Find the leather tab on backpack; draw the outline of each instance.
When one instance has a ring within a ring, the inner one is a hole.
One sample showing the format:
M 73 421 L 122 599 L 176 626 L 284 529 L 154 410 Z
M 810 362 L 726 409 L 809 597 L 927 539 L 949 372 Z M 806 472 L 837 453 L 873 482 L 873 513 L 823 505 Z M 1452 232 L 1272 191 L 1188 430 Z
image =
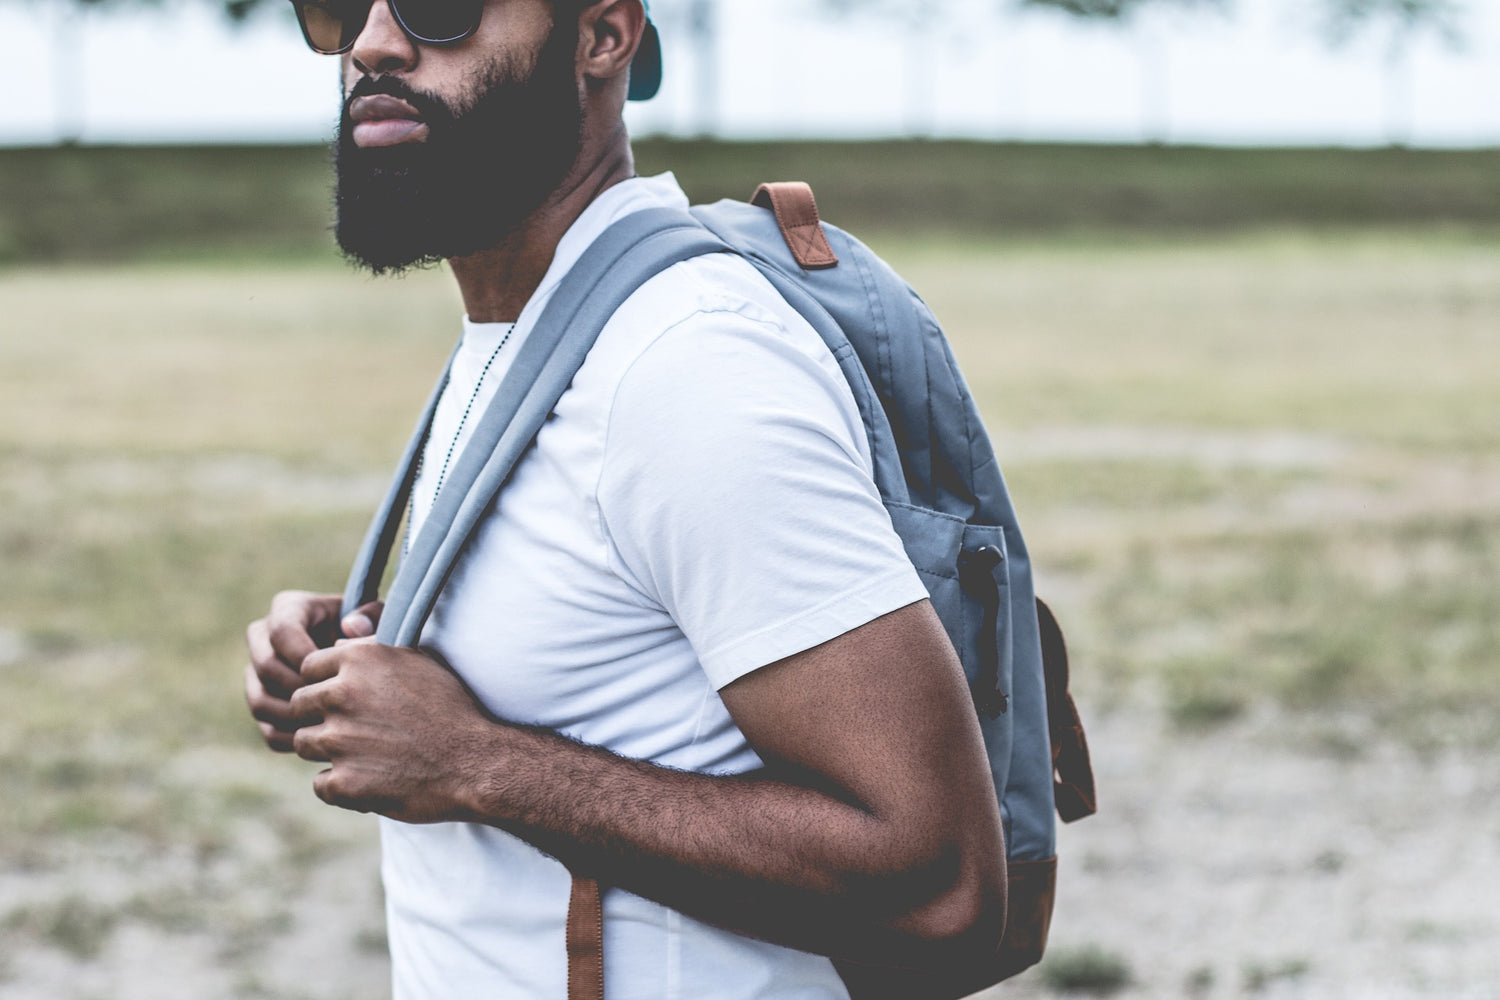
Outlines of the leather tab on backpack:
M 568 1000 L 603 1000 L 604 990 L 603 967 L 603 920 L 600 887 L 595 879 L 574 875 L 573 879 L 566 922 L 566 931 Z
M 1094 814 L 1097 809 L 1096 788 L 1086 736 L 1076 706 L 1069 692 L 1069 665 L 1065 641 L 1060 627 L 1047 605 L 1038 598 L 1036 602 L 1043 658 L 1048 716 L 1054 772 L 1054 797 L 1058 814 L 1064 822 L 1071 822 Z
M 839 260 L 828 241 L 822 227 L 811 188 L 805 182 L 776 182 L 761 184 L 751 199 L 752 204 L 773 211 L 783 237 L 792 255 L 800 267 L 806 270 L 828 269 L 838 265 Z

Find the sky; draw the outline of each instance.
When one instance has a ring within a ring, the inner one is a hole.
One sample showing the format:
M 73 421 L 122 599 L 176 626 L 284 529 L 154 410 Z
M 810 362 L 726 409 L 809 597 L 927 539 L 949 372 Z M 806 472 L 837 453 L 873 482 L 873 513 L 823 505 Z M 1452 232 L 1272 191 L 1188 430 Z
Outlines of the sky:
M 1375 33 L 1331 50 L 1315 31 L 1308 0 L 1237 0 L 1229 14 L 1187 12 L 1168 5 L 1126 29 L 1087 24 L 1046 12 L 1021 12 L 999 0 L 947 0 L 952 17 L 922 27 L 873 15 L 841 20 L 820 13 L 816 0 L 721 0 L 716 72 L 705 75 L 672 18 L 672 0 L 656 0 L 666 45 L 666 79 L 659 99 L 629 110 L 633 133 L 690 135 L 708 132 L 734 138 L 928 136 L 1007 140 L 1140 141 L 1229 144 L 1377 145 L 1395 138 L 1420 146 L 1500 146 L 1500 0 L 1467 0 L 1466 42 L 1455 50 L 1432 38 L 1418 39 L 1400 73 L 1387 74 L 1384 39 Z M 329 136 L 337 100 L 336 60 L 307 52 L 286 8 L 276 7 L 234 31 L 207 4 L 170 0 L 161 12 L 93 12 L 81 18 L 62 0 L 0 0 L 0 35 L 9 43 L 0 70 L 0 145 L 49 143 L 68 131 L 88 142 L 179 141 L 316 141 Z

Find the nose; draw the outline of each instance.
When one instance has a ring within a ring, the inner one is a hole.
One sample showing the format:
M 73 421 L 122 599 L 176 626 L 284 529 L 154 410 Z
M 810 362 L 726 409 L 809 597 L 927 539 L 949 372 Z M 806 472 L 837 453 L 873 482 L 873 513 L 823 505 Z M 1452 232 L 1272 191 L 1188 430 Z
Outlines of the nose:
M 407 70 L 415 66 L 418 56 L 417 46 L 399 26 L 387 0 L 376 0 L 371 7 L 365 24 L 350 53 L 354 67 L 363 75 L 370 76 Z

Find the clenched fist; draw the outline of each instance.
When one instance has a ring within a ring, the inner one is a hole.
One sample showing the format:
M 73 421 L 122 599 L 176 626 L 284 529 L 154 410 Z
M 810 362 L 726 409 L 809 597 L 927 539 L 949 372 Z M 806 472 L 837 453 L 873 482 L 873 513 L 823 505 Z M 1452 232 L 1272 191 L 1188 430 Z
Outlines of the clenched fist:
M 379 645 L 372 638 L 340 642 L 333 648 L 312 653 L 301 662 L 301 686 L 289 696 L 289 716 L 299 724 L 292 736 L 293 749 L 303 758 L 331 764 L 315 778 L 315 793 L 328 804 L 412 823 L 474 820 L 474 796 L 483 783 L 488 761 L 495 760 L 505 728 L 486 714 L 460 679 L 444 665 L 416 650 Z
M 269 748 L 281 753 L 293 751 L 293 733 L 308 721 L 298 717 L 290 707 L 290 695 L 304 684 L 300 671 L 305 659 L 320 648 L 330 647 L 341 636 L 355 638 L 373 635 L 383 606 L 379 601 L 362 607 L 339 621 L 340 595 L 287 590 L 276 595 L 267 616 L 249 624 L 246 635 L 250 656 L 244 679 L 247 704 Z

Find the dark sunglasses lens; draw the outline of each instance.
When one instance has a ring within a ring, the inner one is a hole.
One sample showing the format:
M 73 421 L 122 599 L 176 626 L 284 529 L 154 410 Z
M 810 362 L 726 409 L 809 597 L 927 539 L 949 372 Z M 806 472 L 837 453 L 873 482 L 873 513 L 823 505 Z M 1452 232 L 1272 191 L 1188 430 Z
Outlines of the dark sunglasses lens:
M 403 25 L 409 33 L 421 41 L 433 43 L 453 42 L 466 38 L 476 30 L 483 12 L 484 0 L 395 0 L 395 8 Z
M 313 49 L 321 53 L 330 54 L 344 51 L 355 41 L 368 15 L 369 3 L 315 0 L 296 3 L 297 9 L 306 40 Z

